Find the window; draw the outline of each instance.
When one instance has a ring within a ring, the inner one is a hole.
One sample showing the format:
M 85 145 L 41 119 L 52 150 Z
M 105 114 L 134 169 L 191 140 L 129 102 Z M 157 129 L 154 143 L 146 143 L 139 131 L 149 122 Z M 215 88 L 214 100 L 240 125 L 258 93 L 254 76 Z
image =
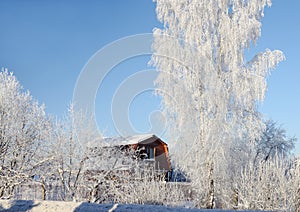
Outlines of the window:
M 146 158 L 150 159 L 154 159 L 155 157 L 155 148 L 151 147 L 146 147 L 146 152 L 148 157 Z

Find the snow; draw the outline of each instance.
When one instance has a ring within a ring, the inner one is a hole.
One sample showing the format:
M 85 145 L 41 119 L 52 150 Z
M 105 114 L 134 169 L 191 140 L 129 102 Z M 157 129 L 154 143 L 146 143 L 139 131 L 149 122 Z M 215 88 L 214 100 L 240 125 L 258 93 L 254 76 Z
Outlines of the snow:
M 58 211 L 63 212 L 67 212 L 71 211 L 78 212 L 95 212 L 106 211 L 113 212 L 113 211 L 117 212 L 124 211 L 124 212 L 129 211 L 148 211 L 157 212 L 161 211 L 184 212 L 208 212 L 206 211 L 215 212 L 232 212 L 235 210 L 222 210 L 216 209 L 212 210 L 198 209 L 194 209 L 175 207 L 171 207 L 155 205 L 145 205 L 123 204 L 95 204 L 84 202 L 74 202 L 52 201 L 44 201 L 22 200 L 15 200 L 11 201 L 7 200 L 0 200 L 0 211 L 26 211 L 37 212 L 41 211 L 46 212 L 54 212 Z
M 141 135 L 136 135 L 124 137 L 120 137 L 106 138 L 104 139 L 105 143 L 109 146 L 118 146 L 127 145 L 138 144 L 150 139 L 156 140 L 157 139 L 158 139 L 155 135 L 151 134 L 139 134 Z

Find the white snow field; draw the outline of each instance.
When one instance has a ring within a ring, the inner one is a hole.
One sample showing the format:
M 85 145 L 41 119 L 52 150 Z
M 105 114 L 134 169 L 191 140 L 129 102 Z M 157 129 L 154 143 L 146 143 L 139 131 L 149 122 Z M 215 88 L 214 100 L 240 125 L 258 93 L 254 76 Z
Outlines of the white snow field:
M 16 211 L 21 212 L 25 211 L 38 212 L 72 212 L 70 211 L 79 212 L 100 212 L 104 211 L 108 212 L 139 211 L 146 211 L 157 212 L 161 211 L 180 212 L 209 212 L 207 211 L 214 212 L 234 212 L 234 210 L 223 210 L 215 209 L 211 210 L 201 209 L 193 209 L 177 207 L 170 207 L 154 205 L 143 205 L 123 204 L 117 205 L 119 204 L 95 204 L 83 202 L 74 202 L 52 201 L 44 201 L 22 200 L 0 200 L 0 211 L 12 212 Z M 238 212 L 243 212 L 242 210 Z

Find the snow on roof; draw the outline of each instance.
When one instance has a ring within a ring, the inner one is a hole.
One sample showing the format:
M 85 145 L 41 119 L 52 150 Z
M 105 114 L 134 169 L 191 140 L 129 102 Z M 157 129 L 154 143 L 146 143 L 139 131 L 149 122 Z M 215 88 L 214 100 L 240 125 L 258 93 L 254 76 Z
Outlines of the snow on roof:
M 105 143 L 109 145 L 110 146 L 118 146 L 127 145 L 138 144 L 150 139 L 156 140 L 159 139 L 158 137 L 152 134 L 139 134 L 141 135 L 136 135 L 124 137 L 120 137 L 106 138 L 104 139 Z

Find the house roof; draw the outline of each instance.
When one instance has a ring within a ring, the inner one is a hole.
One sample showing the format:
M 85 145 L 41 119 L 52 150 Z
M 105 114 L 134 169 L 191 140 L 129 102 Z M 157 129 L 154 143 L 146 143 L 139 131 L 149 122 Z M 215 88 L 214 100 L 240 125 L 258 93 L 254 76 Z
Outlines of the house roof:
M 116 137 L 108 138 L 104 138 L 105 144 L 107 146 L 122 146 L 136 144 L 145 144 L 150 143 L 154 141 L 158 140 L 164 144 L 166 144 L 166 143 L 156 136 L 152 134 L 139 134 L 141 135 L 137 135 L 122 137 Z

